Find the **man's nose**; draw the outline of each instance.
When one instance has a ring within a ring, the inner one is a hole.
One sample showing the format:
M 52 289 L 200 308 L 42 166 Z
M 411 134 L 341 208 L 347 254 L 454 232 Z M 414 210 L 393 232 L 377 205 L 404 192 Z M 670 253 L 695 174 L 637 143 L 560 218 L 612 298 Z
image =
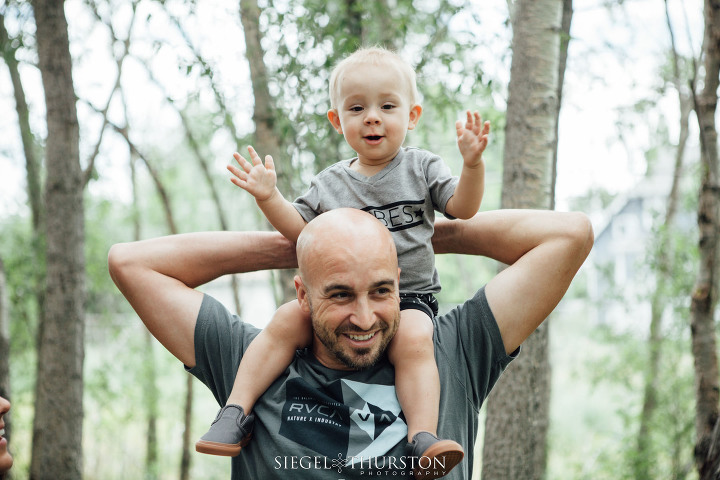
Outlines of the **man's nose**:
M 368 298 L 363 296 L 357 297 L 355 312 L 352 318 L 352 323 L 361 330 L 369 330 L 375 323 L 375 317 Z

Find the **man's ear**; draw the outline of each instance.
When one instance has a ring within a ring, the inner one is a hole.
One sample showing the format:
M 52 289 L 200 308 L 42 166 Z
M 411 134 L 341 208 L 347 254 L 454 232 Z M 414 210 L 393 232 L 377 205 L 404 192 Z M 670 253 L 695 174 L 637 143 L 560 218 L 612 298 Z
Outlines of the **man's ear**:
M 423 111 L 422 106 L 418 104 L 416 104 L 410 109 L 409 116 L 408 130 L 413 130 L 418 123 Z
M 294 283 L 296 290 L 297 294 L 297 298 L 302 311 L 306 313 L 310 313 L 310 309 L 307 289 L 299 275 L 294 276 Z
M 337 111 L 337 109 L 332 109 L 327 112 L 327 115 L 328 119 L 337 132 L 341 134 L 343 133 L 339 115 Z

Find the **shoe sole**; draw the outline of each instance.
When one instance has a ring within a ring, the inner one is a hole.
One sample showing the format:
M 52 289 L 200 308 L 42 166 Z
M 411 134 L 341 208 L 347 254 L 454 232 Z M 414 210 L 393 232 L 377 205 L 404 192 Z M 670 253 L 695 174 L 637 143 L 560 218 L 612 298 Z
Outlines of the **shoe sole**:
M 413 471 L 413 478 L 427 480 L 431 480 L 445 476 L 464 459 L 464 451 L 461 445 L 451 440 L 443 440 L 433 444 L 424 452 L 420 458 L 426 458 L 430 460 L 430 468 L 422 468 L 418 465 Z M 444 469 L 434 469 L 435 464 L 444 465 Z
M 221 456 L 226 456 L 233 457 L 238 455 L 243 447 L 247 445 L 251 439 L 251 435 L 249 435 L 240 442 L 236 444 L 227 444 L 202 440 L 197 441 L 195 445 L 196 451 L 200 453 Z

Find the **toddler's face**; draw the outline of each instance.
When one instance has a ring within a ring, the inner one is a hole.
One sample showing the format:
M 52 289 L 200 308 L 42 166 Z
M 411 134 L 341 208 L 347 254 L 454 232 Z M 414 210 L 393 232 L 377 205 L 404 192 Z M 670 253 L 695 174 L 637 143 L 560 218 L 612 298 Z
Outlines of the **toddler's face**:
M 392 64 L 375 65 L 369 64 L 356 64 L 348 67 L 339 79 L 337 110 L 331 110 L 327 115 L 338 132 L 343 134 L 349 145 L 357 152 L 360 163 L 372 166 L 378 166 L 388 162 L 396 156 L 404 141 L 407 131 L 415 127 L 422 111 L 421 106 L 411 104 L 410 84 L 405 79 L 399 68 Z

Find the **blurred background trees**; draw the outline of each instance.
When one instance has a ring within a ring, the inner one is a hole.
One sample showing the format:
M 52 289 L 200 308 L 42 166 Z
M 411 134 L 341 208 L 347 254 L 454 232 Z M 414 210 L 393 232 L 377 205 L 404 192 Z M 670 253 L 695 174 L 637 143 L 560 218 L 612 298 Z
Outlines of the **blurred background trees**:
M 200 229 L 268 229 L 253 200 L 230 184 L 224 165 L 250 144 L 276 159 L 281 190 L 289 199 L 304 190 L 312 174 L 352 153 L 326 120 L 328 76 L 333 64 L 361 45 L 381 44 L 398 50 L 416 66 L 425 112 L 418 128 L 408 136 L 408 143 L 439 153 L 456 173 L 461 161 L 454 142 L 454 121 L 467 109 L 478 110 L 493 123 L 483 210 L 504 207 L 579 209 L 592 215 L 598 236 L 595 250 L 558 311 L 527 346 L 514 369 L 531 362 L 523 378 L 504 377 L 514 390 L 498 389 L 487 413 L 485 450 L 478 452 L 475 476 L 486 478 L 696 478 L 709 453 L 695 459 L 692 449 L 714 435 L 696 430 L 696 405 L 717 406 L 717 400 L 694 390 L 690 300 L 698 298 L 698 191 L 717 198 L 716 167 L 701 144 L 695 109 L 716 100 L 717 75 L 709 48 L 718 36 L 703 36 L 703 8 L 711 12 L 714 2 L 660 0 L 463 2 L 454 0 L 242 0 L 238 1 L 72 0 L 57 3 L 7 0 L 0 3 L 0 45 L 5 67 L 0 68 L 0 346 L 0 393 L 14 403 L 8 430 L 16 462 L 12 478 L 136 478 L 229 478 L 229 461 L 195 454 L 191 444 L 217 409 L 210 395 L 193 385 L 176 360 L 156 345 L 115 289 L 106 272 L 107 249 L 117 242 Z M 262 272 L 212 283 L 205 288 L 252 323 L 263 326 L 278 303 L 292 294 L 287 272 Z M 441 255 L 442 309 L 463 301 L 498 268 L 486 259 Z M 715 307 L 710 302 L 704 337 L 715 337 Z M 626 88 L 606 93 L 620 79 Z M 716 412 L 703 422 L 714 426 Z M 705 233 L 717 237 L 716 226 Z

